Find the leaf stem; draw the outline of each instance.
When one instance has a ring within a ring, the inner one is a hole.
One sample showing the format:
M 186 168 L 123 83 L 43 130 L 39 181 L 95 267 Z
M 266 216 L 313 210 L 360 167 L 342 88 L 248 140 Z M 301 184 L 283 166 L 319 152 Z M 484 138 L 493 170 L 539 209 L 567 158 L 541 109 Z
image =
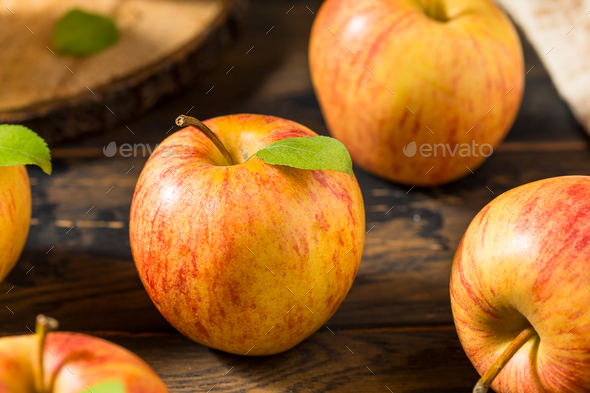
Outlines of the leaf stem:
M 176 125 L 183 127 L 188 126 L 192 126 L 197 128 L 211 140 L 220 151 L 223 155 L 229 165 L 235 165 L 228 151 L 223 144 L 218 138 L 207 126 L 197 119 L 193 117 L 184 115 L 181 115 L 176 118 Z
M 49 332 L 56 330 L 59 326 L 58 321 L 54 319 L 41 314 L 37 316 L 35 334 L 38 343 L 37 350 L 37 372 L 35 375 L 35 382 L 37 393 L 49 393 L 46 389 L 44 378 L 43 357 L 46 339 Z
M 537 333 L 531 325 L 521 332 L 487 370 L 477 383 L 473 390 L 473 393 L 483 393 L 487 392 L 491 384 L 503 368 L 512 358 L 521 347 L 532 337 Z

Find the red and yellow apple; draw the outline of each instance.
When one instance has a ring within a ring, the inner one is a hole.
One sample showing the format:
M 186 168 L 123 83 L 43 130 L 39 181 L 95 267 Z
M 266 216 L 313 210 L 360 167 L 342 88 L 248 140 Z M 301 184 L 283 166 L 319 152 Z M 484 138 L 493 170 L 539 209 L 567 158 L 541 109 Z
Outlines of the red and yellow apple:
M 0 393 L 81 393 L 105 384 L 114 384 L 121 389 L 111 389 L 112 392 L 131 393 L 166 393 L 167 389 L 155 372 L 137 356 L 119 346 L 104 340 L 83 334 L 69 333 L 48 333 L 48 324 L 55 325 L 55 321 L 39 315 L 36 334 L 31 335 L 0 338 Z
M 26 241 L 30 224 L 31 212 L 31 191 L 26 166 L 20 165 L 18 166 L 0 166 L 0 277 L 1 282 L 14 266 L 22 251 Z
M 326 0 L 314 20 L 309 49 L 309 58 L 312 80 L 322 111 L 331 134 L 345 144 L 356 164 L 372 173 L 392 181 L 413 185 L 430 186 L 449 182 L 468 174 L 483 163 L 508 132 L 519 109 L 524 86 L 523 57 L 519 38 L 511 22 L 492 0 Z
M 460 341 L 467 355 L 482 377 L 475 392 L 485 392 L 489 383 L 496 393 L 590 393 L 590 280 L 587 273 L 590 267 L 590 176 L 570 176 L 552 178 L 527 184 L 504 193 L 483 208 L 470 224 L 459 245 L 453 262 L 450 289 L 453 315 Z
M 141 279 L 149 295 L 163 316 L 184 335 L 202 344 L 234 354 L 267 355 L 284 351 L 296 345 L 323 325 L 337 309 L 351 287 L 360 262 L 364 241 L 364 210 L 362 196 L 356 179 L 344 173 L 326 170 L 307 170 L 268 164 L 254 155 L 260 149 L 281 139 L 317 136 L 314 132 L 298 123 L 271 116 L 241 114 L 215 118 L 204 122 L 227 149 L 234 165 L 230 165 L 215 145 L 199 130 L 189 127 L 175 133 L 161 143 L 147 162 L 137 183 L 130 214 L 130 241 L 134 259 Z

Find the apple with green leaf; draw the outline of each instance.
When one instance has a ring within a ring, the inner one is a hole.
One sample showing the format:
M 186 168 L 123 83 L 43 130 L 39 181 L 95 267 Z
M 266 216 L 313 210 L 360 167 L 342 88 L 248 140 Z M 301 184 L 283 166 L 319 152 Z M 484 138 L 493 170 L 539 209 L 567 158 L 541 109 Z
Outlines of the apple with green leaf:
M 28 174 L 24 164 L 34 164 L 40 166 L 45 173 L 51 174 L 50 152 L 46 144 L 37 134 L 25 127 L 17 125 L 0 125 L 0 261 L 0 281 L 2 281 L 14 266 L 20 255 L 25 244 L 30 224 L 31 212 L 31 193 Z
M 310 70 L 315 91 L 330 133 L 346 145 L 355 163 L 374 174 L 392 181 L 418 186 L 431 186 L 446 183 L 467 175 L 480 166 L 507 134 L 519 109 L 524 88 L 523 54 L 518 34 L 510 21 L 492 0 L 326 0 L 314 20 L 309 47 Z
M 352 171 L 351 159 L 345 147 L 335 139 L 319 136 L 309 129 L 295 122 L 271 116 L 242 114 L 219 117 L 202 122 L 187 116 L 179 116 L 177 124 L 186 127 L 164 140 L 148 160 L 137 183 L 130 212 L 130 241 L 134 259 L 141 279 L 149 295 L 160 312 L 180 332 L 199 343 L 228 352 L 243 355 L 268 355 L 288 350 L 320 328 L 338 308 L 352 285 L 360 262 L 364 241 L 365 222 L 362 195 Z
M 134 354 L 119 346 L 104 340 L 87 335 L 74 333 L 49 333 L 57 328 L 57 320 L 40 315 L 37 319 L 35 334 L 0 338 L 0 393 L 138 393 L 166 393 L 167 389 L 155 372 L 144 362 Z
M 482 377 L 473 392 L 484 393 L 491 386 L 496 393 L 590 393 L 590 259 L 590 176 L 566 176 L 547 179 L 520 186 L 497 197 L 479 212 L 467 229 L 457 249 L 453 263 L 450 286 L 452 310 L 459 338 L 467 355 Z

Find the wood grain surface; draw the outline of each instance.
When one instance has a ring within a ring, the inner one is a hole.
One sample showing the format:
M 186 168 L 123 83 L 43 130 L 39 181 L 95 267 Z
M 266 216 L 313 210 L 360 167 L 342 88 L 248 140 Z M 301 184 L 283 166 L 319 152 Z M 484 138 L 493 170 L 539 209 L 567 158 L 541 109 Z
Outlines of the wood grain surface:
M 161 103 L 151 112 L 104 135 L 95 136 L 54 148 L 54 173 L 50 178 L 34 167 L 29 168 L 33 193 L 33 223 L 23 257 L 0 287 L 0 335 L 26 333 L 40 311 L 60 319 L 63 330 L 92 332 L 129 348 L 147 360 L 163 378 L 172 392 L 469 392 L 478 377 L 461 348 L 453 327 L 448 290 L 448 283 L 453 253 L 466 227 L 478 211 L 500 193 L 524 183 L 552 176 L 590 173 L 590 151 L 587 137 L 557 94 L 545 70 L 528 44 L 524 41 L 527 73 L 524 101 L 517 120 L 506 141 L 475 174 L 448 185 L 431 189 L 411 188 L 390 183 L 354 168 L 364 194 L 367 217 L 366 245 L 357 278 L 346 300 L 324 328 L 287 353 L 265 358 L 252 358 L 230 355 L 195 344 L 177 333 L 158 313 L 143 288 L 134 267 L 128 241 L 128 214 L 135 183 L 147 157 L 105 157 L 101 151 L 109 142 L 156 145 L 175 129 L 174 118 L 184 112 L 202 119 L 230 113 L 249 112 L 282 116 L 299 122 L 322 134 L 328 134 L 312 89 L 307 64 L 307 43 L 312 22 L 320 1 L 282 3 L 262 0 L 252 2 L 245 16 L 243 33 L 237 43 L 222 57 L 220 65 L 181 94 Z
M 92 2 L 77 0 L 50 0 L 13 2 L 8 0 L 0 11 L 0 42 L 4 43 L 4 49 L 0 54 L 0 82 L 4 88 L 0 99 L 0 123 L 24 123 L 37 131 L 50 145 L 85 134 L 105 130 L 150 108 L 162 97 L 176 91 L 213 67 L 220 53 L 234 38 L 237 21 L 242 13 L 244 0 L 199 0 L 187 1 L 165 0 L 107 0 Z M 115 20 L 119 31 L 119 39 L 115 45 L 89 57 L 62 56 L 53 48 L 52 39 L 54 23 L 68 11 L 75 8 L 108 16 Z

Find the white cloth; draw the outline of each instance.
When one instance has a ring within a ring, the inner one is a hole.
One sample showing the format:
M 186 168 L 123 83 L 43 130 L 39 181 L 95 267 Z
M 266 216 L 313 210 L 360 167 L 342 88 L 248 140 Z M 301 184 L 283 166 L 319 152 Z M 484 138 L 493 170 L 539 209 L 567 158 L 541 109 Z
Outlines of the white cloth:
M 586 130 L 590 134 L 590 0 L 497 0 L 500 4 L 523 30 L 547 69 L 559 93 L 568 104 L 576 117 Z

